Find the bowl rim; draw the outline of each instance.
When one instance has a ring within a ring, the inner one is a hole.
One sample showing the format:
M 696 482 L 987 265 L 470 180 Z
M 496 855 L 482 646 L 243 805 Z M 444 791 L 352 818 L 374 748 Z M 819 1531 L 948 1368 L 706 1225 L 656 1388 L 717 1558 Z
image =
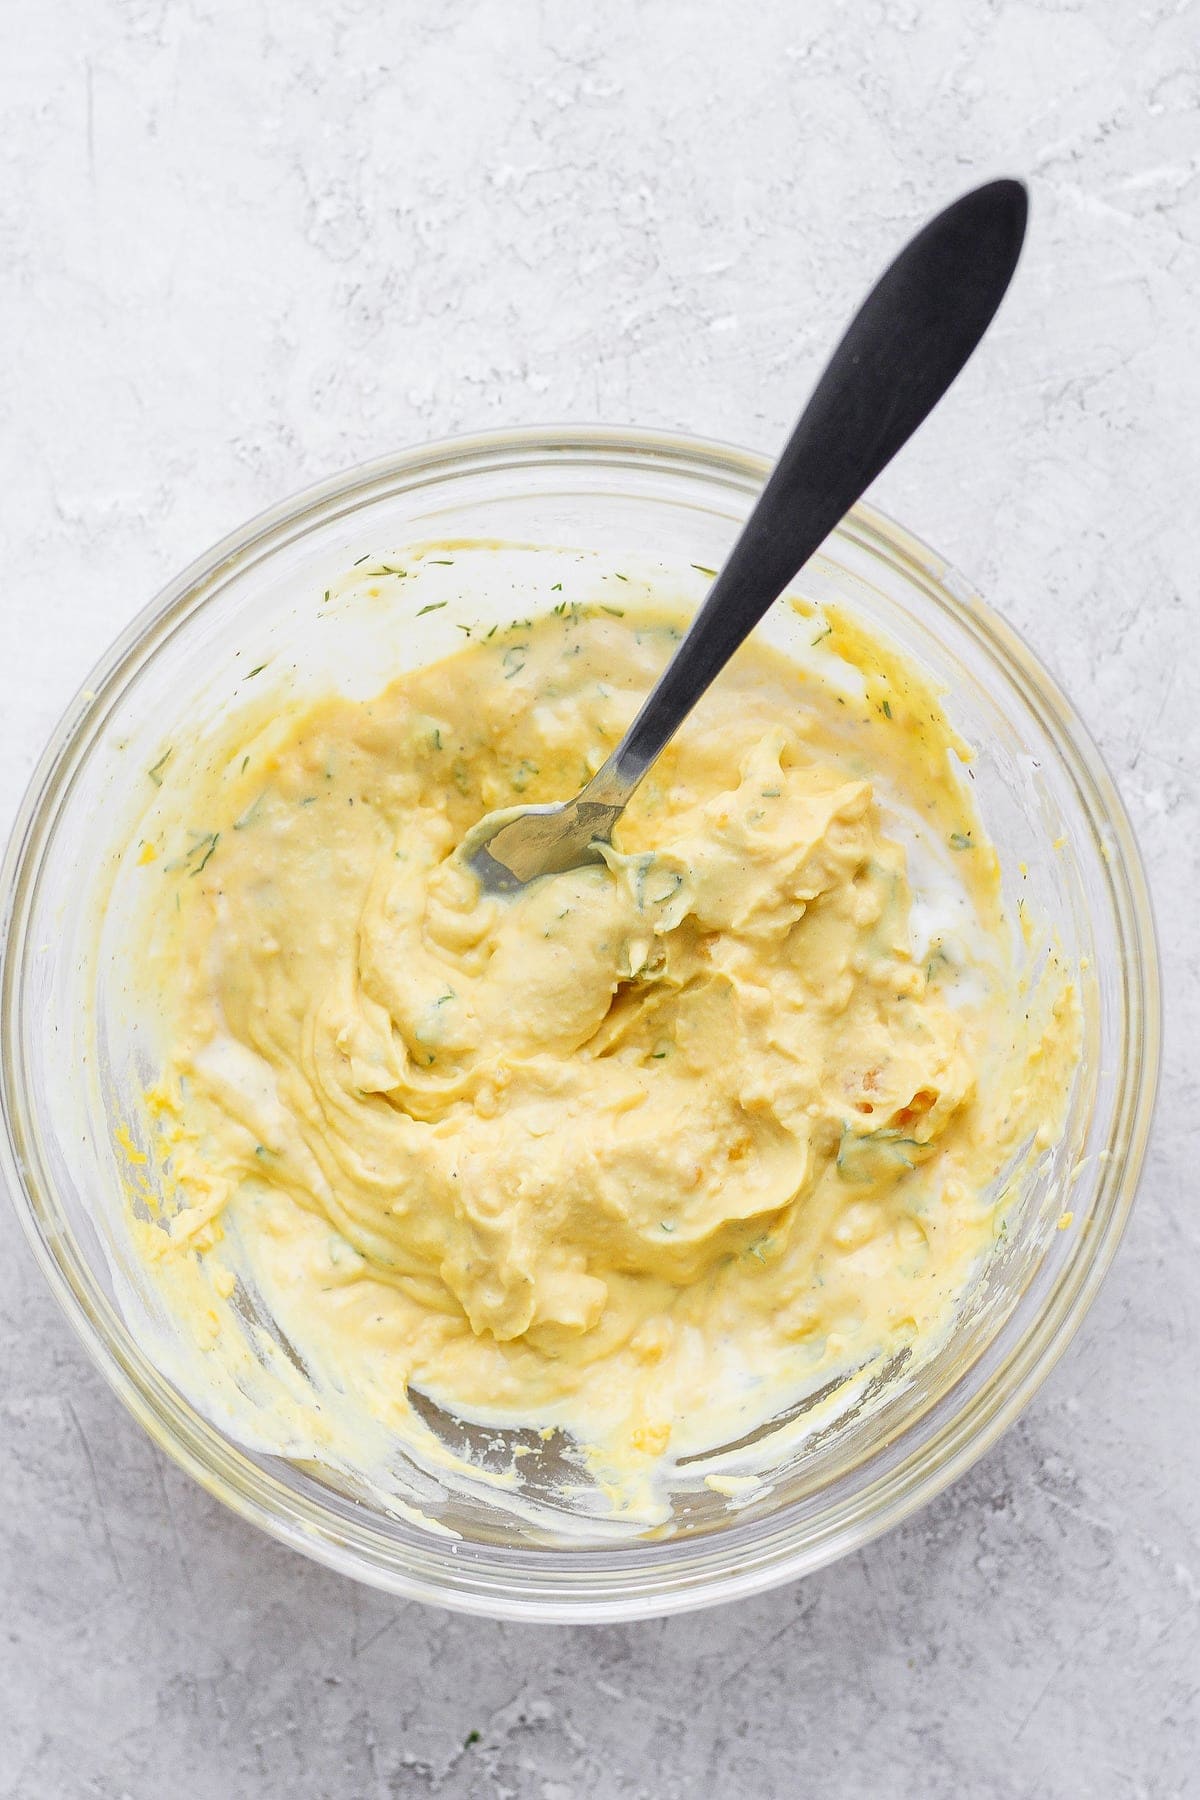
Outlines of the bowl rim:
M 1084 806 L 1105 828 L 1107 871 L 1118 935 L 1135 951 L 1121 967 L 1129 1042 L 1140 1049 L 1135 1068 L 1123 1070 L 1109 1134 L 1125 1143 L 1123 1155 L 1100 1173 L 1110 1188 L 1109 1205 L 1085 1256 L 1076 1254 L 1013 1349 L 959 1410 L 953 1408 L 958 1382 L 943 1396 L 951 1415 L 842 1507 L 845 1516 L 812 1542 L 787 1543 L 788 1530 L 765 1520 L 751 1555 L 708 1573 L 704 1554 L 685 1557 L 683 1570 L 640 1563 L 622 1574 L 611 1567 L 614 1551 L 504 1551 L 504 1569 L 477 1581 L 461 1562 L 447 1581 L 446 1550 L 408 1551 L 405 1568 L 370 1556 L 369 1526 L 356 1528 L 284 1486 L 223 1436 L 154 1368 L 82 1260 L 53 1228 L 27 1152 L 22 1112 L 26 1098 L 16 1027 L 25 935 L 42 853 L 61 800 L 103 727 L 131 662 L 141 663 L 206 600 L 206 587 L 271 550 L 307 520 L 351 515 L 399 484 L 414 488 L 472 468 L 573 458 L 613 466 L 665 463 L 723 486 L 757 490 L 772 460 L 752 450 L 676 432 L 608 425 L 545 425 L 444 437 L 371 459 L 299 490 L 235 528 L 170 579 L 114 640 L 65 708 L 28 780 L 0 868 L 0 1172 L 44 1278 L 95 1366 L 156 1444 L 218 1500 L 278 1540 L 328 1566 L 394 1594 L 486 1616 L 554 1622 L 608 1621 L 663 1615 L 744 1597 L 811 1572 L 890 1529 L 932 1499 L 986 1452 L 1029 1401 L 1069 1344 L 1097 1293 L 1123 1235 L 1147 1148 L 1159 1073 L 1162 1026 L 1157 938 L 1146 875 L 1128 815 L 1099 751 L 1068 698 L 1024 641 L 943 557 L 872 504 L 859 502 L 836 532 L 885 554 L 990 655 L 1061 749 Z M 556 1557 L 579 1578 L 550 1579 Z M 596 1568 L 619 1578 L 594 1589 Z M 728 1529 L 699 1543 L 729 1544 Z

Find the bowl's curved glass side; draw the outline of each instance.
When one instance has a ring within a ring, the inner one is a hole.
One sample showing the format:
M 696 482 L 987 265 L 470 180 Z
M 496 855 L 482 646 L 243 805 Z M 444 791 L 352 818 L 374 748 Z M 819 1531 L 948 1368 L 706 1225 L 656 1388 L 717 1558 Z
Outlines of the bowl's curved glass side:
M 429 535 L 471 523 L 510 537 L 521 523 L 558 541 L 594 527 L 598 509 L 625 540 L 715 563 L 734 534 L 766 465 L 718 447 L 605 431 L 472 441 L 390 459 L 266 515 L 181 577 L 110 653 L 38 767 L 7 854 L 2 1043 L 5 1171 L 44 1270 L 91 1353 L 145 1428 L 203 1484 L 260 1526 L 340 1569 L 398 1592 L 503 1616 L 621 1617 L 707 1603 L 808 1571 L 894 1522 L 955 1476 L 1011 1418 L 1069 1338 L 1117 1245 L 1147 1134 L 1157 1060 L 1157 984 L 1150 910 L 1131 832 L 1104 769 L 1066 704 L 1021 645 L 913 539 L 865 508 L 839 534 L 837 556 L 858 603 L 884 605 L 892 635 L 926 632 L 934 616 L 949 654 L 984 692 L 985 741 L 1009 746 L 988 780 L 1024 796 L 1012 829 L 1067 825 L 1067 845 L 1037 871 L 1041 898 L 1100 974 L 1086 1028 L 1093 1068 L 1078 1088 L 1070 1133 L 1073 1227 L 1054 1231 L 1050 1199 L 1063 1170 L 1049 1171 L 1036 1224 L 1020 1246 L 1024 1259 L 968 1356 L 949 1357 L 916 1404 L 878 1412 L 868 1450 L 796 1472 L 792 1490 L 702 1536 L 576 1552 L 433 1539 L 409 1524 L 372 1514 L 301 1470 L 228 1444 L 144 1354 L 122 1320 L 111 1269 L 94 1227 L 98 1195 L 113 1188 L 112 1146 L 63 1069 L 78 1075 L 88 1054 L 78 975 L 87 939 L 88 879 L 111 827 L 128 761 L 153 739 L 204 661 L 213 706 L 240 676 L 235 649 L 251 658 L 288 617 L 287 597 L 300 582 L 317 591 L 326 572 L 419 526 Z M 420 646 L 388 643 L 393 663 Z

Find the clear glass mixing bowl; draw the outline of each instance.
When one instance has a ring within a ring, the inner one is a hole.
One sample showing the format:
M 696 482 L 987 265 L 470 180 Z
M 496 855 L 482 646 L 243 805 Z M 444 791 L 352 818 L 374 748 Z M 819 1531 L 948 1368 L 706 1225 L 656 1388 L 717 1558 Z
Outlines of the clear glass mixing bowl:
M 958 1476 L 1015 1417 L 1070 1340 L 1110 1263 L 1128 1213 L 1150 1125 L 1159 1050 L 1159 1003 L 1153 929 L 1144 876 L 1127 818 L 1095 748 L 1067 701 L 1017 636 L 924 544 L 867 506 L 850 516 L 792 590 L 817 602 L 835 597 L 925 665 L 946 687 L 950 717 L 978 753 L 973 772 L 979 807 L 1010 879 L 1059 933 L 1067 955 L 1083 966 L 1084 1041 L 1060 1144 L 1043 1159 L 946 1344 L 910 1378 L 887 1384 L 781 1463 L 767 1487 L 741 1507 L 708 1491 L 678 1507 L 671 1526 L 637 1541 L 575 1543 L 524 1530 L 498 1506 L 443 1507 L 441 1535 L 341 1490 L 318 1470 L 249 1450 L 220 1432 L 147 1354 L 123 1316 L 119 1251 L 107 1222 L 120 1181 L 96 1058 L 115 996 L 90 954 L 115 824 L 165 719 L 229 703 L 252 658 L 285 645 L 299 681 L 329 677 L 328 639 L 305 629 L 324 588 L 360 557 L 424 539 L 486 538 L 718 566 L 768 471 L 760 456 L 649 431 L 574 428 L 485 435 L 404 452 L 326 482 L 249 523 L 180 575 L 125 632 L 75 699 L 33 775 L 4 862 L 2 1081 L 4 1174 L 44 1273 L 95 1362 L 153 1439 L 211 1492 L 274 1536 L 341 1571 L 396 1593 L 495 1616 L 578 1622 L 658 1614 L 752 1593 L 815 1569 L 895 1524 Z M 419 654 L 402 621 L 390 622 L 374 647 L 380 684 Z M 781 644 L 812 625 L 777 607 L 765 627 Z

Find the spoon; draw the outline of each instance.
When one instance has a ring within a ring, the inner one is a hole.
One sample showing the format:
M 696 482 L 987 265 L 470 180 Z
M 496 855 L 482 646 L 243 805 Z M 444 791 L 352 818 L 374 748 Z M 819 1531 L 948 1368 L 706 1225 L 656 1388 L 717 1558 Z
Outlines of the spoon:
M 719 575 L 666 668 L 617 747 L 578 795 L 564 802 L 511 809 L 487 817 L 467 835 L 461 850 L 486 892 L 512 894 L 540 877 L 603 860 L 600 852 L 635 789 L 696 703 L 770 606 L 943 396 L 983 336 L 1011 280 L 1024 239 L 1028 202 L 1024 184 L 1004 178 L 967 193 L 928 223 L 906 246 L 872 289 L 835 351 Z

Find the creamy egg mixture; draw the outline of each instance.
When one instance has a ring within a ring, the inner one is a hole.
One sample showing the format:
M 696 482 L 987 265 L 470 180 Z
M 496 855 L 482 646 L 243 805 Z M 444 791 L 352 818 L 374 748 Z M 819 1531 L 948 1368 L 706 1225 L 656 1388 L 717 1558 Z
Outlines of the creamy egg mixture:
M 575 793 L 618 739 L 680 635 L 675 617 L 560 601 L 542 617 L 466 637 L 461 651 L 362 699 L 285 703 L 275 718 L 236 718 L 198 754 L 173 746 L 139 844 L 145 913 L 145 987 L 161 1015 L 162 1063 L 130 1150 L 141 1246 L 183 1331 L 245 1393 L 247 1348 L 282 1365 L 280 1443 L 352 1465 L 362 1430 L 428 1447 L 427 1402 L 461 1419 L 567 1432 L 580 1472 L 614 1508 L 652 1519 L 655 1472 L 754 1430 L 833 1375 L 937 1342 L 994 1231 L 999 1184 L 1019 1157 L 1051 1134 L 1075 1040 L 1073 994 L 1061 978 L 1025 993 L 1014 978 L 994 856 L 971 804 L 959 745 L 926 683 L 835 612 L 812 620 L 827 677 L 752 642 L 688 721 L 632 802 L 602 865 L 544 879 L 513 899 L 484 898 L 456 851 L 468 829 L 492 809 Z M 273 1329 L 245 1326 L 255 1308 Z

